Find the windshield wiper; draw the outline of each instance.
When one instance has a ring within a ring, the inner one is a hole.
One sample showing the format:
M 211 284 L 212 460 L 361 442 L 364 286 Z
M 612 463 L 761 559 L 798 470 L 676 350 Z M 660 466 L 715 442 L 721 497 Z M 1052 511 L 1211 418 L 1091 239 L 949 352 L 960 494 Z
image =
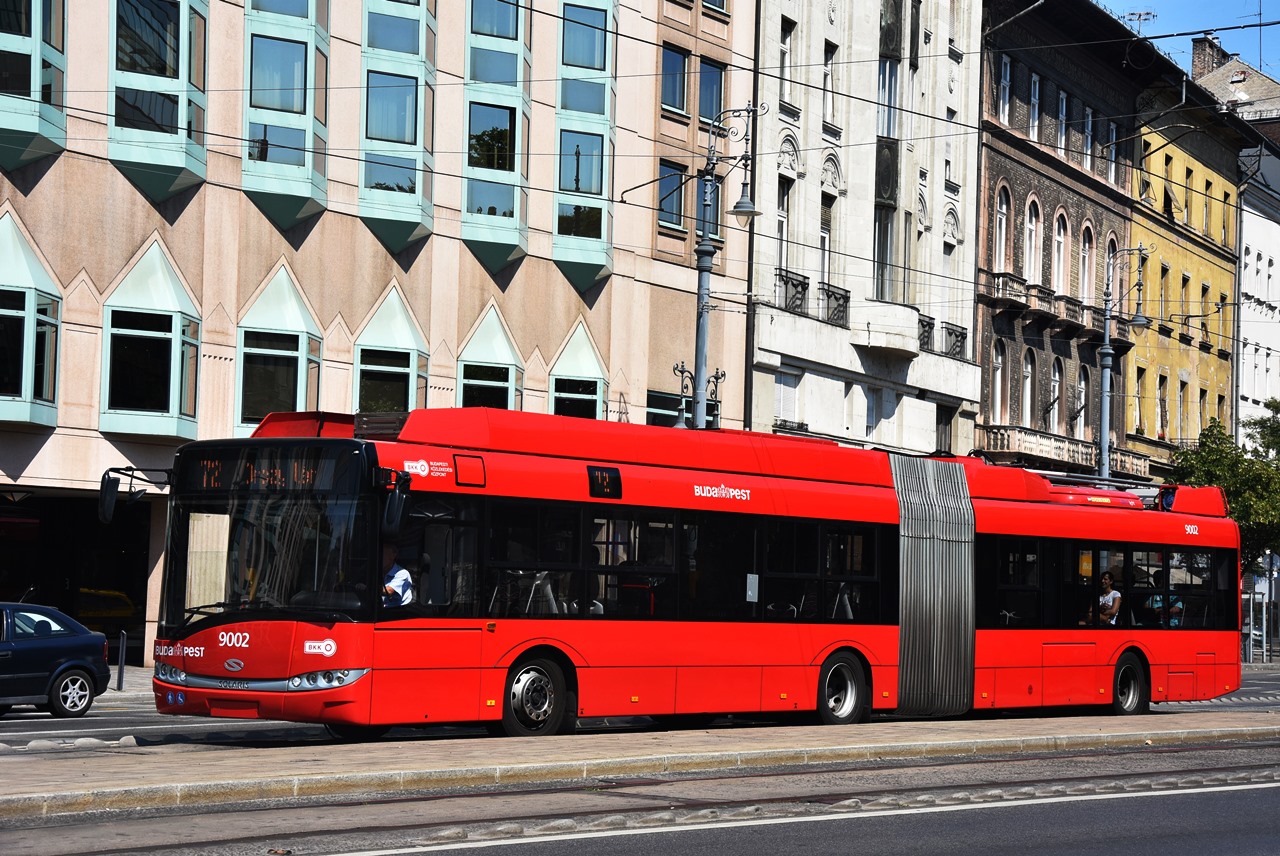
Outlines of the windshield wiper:
M 190 623 L 198 617 L 206 617 L 223 615 L 236 610 L 281 608 L 282 605 L 271 598 L 261 597 L 248 600 L 216 602 L 199 606 L 189 607 L 184 610 L 184 626 Z

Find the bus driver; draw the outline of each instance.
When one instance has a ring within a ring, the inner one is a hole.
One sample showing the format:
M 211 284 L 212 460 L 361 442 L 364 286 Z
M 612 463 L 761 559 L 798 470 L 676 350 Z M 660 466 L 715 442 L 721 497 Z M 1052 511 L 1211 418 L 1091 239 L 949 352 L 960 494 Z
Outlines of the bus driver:
M 383 585 L 383 605 L 390 607 L 406 606 L 413 601 L 413 587 L 410 572 L 397 563 L 397 548 L 395 544 L 389 542 L 384 544 L 383 551 L 383 566 L 385 570 Z

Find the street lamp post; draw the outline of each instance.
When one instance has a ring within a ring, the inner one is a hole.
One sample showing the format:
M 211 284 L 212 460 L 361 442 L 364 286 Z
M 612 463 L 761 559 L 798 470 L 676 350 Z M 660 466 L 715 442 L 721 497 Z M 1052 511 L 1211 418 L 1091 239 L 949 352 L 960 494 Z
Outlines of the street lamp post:
M 1099 457 L 1098 475 L 1100 479 L 1110 479 L 1111 378 L 1114 350 L 1111 344 L 1110 328 L 1113 309 L 1113 282 L 1116 259 L 1122 253 L 1137 253 L 1140 259 L 1137 279 L 1133 288 L 1137 290 L 1138 296 L 1135 315 L 1129 320 L 1129 327 L 1144 330 L 1151 322 L 1142 312 L 1142 261 L 1146 256 L 1149 249 L 1140 244 L 1137 248 L 1118 249 L 1108 254 L 1103 299 L 1103 340 L 1099 351 L 1101 378 Z M 1129 292 L 1127 288 L 1119 297 L 1123 298 Z
M 716 248 L 711 239 L 710 228 L 716 167 L 720 159 L 716 148 L 721 134 L 732 140 L 741 137 L 746 151 L 739 157 L 743 168 L 742 194 L 730 211 L 744 228 L 760 212 L 750 198 L 750 124 L 754 116 L 763 115 L 768 109 L 766 103 L 753 106 L 749 101 L 745 108 L 732 108 L 721 111 L 709 125 L 706 163 L 698 175 L 702 186 L 701 219 L 701 237 L 694 250 L 698 275 L 697 298 L 697 314 L 693 387 L 693 428 L 704 428 L 706 423 L 708 378 L 707 373 L 707 344 L 710 306 L 710 280 Z M 737 120 L 733 125 L 726 125 L 727 120 Z

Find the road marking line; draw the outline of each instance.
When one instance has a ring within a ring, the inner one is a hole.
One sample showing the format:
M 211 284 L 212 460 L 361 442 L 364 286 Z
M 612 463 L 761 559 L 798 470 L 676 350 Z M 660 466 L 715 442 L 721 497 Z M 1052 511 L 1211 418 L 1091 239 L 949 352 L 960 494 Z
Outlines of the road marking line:
M 689 823 L 630 829 L 597 830 L 547 835 L 530 834 L 499 840 L 457 842 L 390 849 L 349 851 L 331 856 L 406 856 L 416 854 L 540 843 L 672 832 L 686 832 L 759 826 L 834 821 L 975 810 L 1090 801 L 1280 788 L 1280 782 L 1139 792 L 1032 798 L 970 804 L 847 812 L 784 818 L 768 818 L 700 823 Z

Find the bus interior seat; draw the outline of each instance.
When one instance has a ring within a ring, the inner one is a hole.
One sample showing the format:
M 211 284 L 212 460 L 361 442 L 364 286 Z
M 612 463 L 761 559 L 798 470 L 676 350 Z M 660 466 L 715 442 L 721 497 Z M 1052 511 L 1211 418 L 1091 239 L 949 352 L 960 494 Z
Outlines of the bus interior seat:
M 799 613 L 797 606 L 789 603 L 779 602 L 767 604 L 765 612 L 765 618 L 774 620 L 786 618 L 795 619 Z

